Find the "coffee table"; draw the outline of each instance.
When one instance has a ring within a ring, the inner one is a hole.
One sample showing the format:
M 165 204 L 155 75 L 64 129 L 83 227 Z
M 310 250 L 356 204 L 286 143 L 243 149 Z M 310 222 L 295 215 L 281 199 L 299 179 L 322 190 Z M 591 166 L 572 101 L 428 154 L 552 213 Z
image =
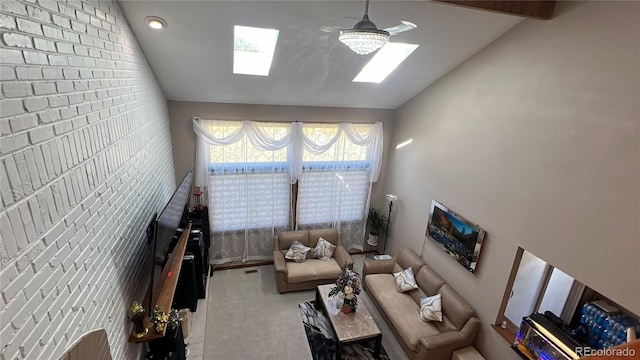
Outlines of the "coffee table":
M 330 284 L 328 285 L 321 285 L 317 286 L 315 303 L 328 318 L 337 337 L 338 343 L 336 354 L 336 359 L 341 360 L 342 346 L 350 344 L 357 343 L 372 339 L 375 339 L 374 354 L 374 358 L 379 359 L 380 353 L 382 334 L 372 318 L 369 311 L 362 300 L 358 299 L 357 312 L 349 314 L 339 313 L 335 315 L 329 309 L 330 304 L 328 295 L 334 285 Z

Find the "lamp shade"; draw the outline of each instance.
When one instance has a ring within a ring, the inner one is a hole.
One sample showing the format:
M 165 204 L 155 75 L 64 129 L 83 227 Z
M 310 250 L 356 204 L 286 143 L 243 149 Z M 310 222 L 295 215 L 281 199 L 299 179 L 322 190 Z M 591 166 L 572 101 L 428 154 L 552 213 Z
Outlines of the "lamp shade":
M 386 197 L 387 201 L 391 202 L 396 201 L 398 197 L 396 196 L 398 195 L 392 194 L 387 194 Z

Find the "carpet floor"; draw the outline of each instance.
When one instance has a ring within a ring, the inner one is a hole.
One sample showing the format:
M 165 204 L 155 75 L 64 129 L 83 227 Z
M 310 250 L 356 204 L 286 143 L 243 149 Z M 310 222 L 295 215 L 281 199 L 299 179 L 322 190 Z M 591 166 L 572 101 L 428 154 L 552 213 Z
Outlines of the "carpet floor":
M 300 313 L 313 359 L 316 360 L 333 360 L 336 356 L 337 340 L 328 318 L 315 308 L 314 300 L 298 304 Z M 347 345 L 342 348 L 342 360 L 374 360 L 373 356 L 375 341 L 371 340 L 362 343 Z M 390 360 L 383 345 L 380 351 L 380 359 L 385 360 Z

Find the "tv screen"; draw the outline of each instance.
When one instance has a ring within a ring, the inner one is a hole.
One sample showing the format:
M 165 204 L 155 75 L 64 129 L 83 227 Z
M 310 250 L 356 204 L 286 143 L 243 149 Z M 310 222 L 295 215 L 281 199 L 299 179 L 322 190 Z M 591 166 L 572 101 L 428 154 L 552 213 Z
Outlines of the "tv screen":
M 193 180 L 194 166 L 192 166 L 178 186 L 162 213 L 158 216 L 157 223 L 155 241 L 156 239 L 156 247 L 154 259 L 155 264 L 163 264 L 168 250 L 173 238 L 183 219 L 187 215 L 189 207 L 189 203 Z

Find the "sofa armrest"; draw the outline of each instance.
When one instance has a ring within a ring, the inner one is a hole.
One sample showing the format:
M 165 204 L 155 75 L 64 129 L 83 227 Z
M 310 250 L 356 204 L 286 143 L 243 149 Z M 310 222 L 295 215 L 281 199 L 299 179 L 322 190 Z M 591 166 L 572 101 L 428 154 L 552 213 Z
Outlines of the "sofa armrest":
M 275 271 L 278 272 L 284 273 L 286 276 L 287 272 L 287 269 L 284 256 L 281 251 L 274 251 L 274 255 L 273 258 Z
M 353 268 L 353 260 L 351 256 L 346 249 L 342 245 L 338 245 L 334 251 L 333 256 L 338 264 L 341 268 L 346 266 L 347 267 L 351 269 Z
M 480 321 L 476 317 L 472 317 L 467 321 L 462 329 L 458 331 L 447 331 L 434 335 L 425 337 L 420 339 L 421 346 L 429 353 L 433 355 L 438 354 L 442 355 L 442 358 L 449 359 L 454 350 L 471 345 L 475 339 L 480 326 Z M 435 356 L 439 358 L 441 356 Z
M 369 274 L 390 274 L 393 272 L 393 268 L 395 264 L 395 259 L 388 259 L 380 260 L 366 259 L 363 264 L 363 271 L 362 278 Z

